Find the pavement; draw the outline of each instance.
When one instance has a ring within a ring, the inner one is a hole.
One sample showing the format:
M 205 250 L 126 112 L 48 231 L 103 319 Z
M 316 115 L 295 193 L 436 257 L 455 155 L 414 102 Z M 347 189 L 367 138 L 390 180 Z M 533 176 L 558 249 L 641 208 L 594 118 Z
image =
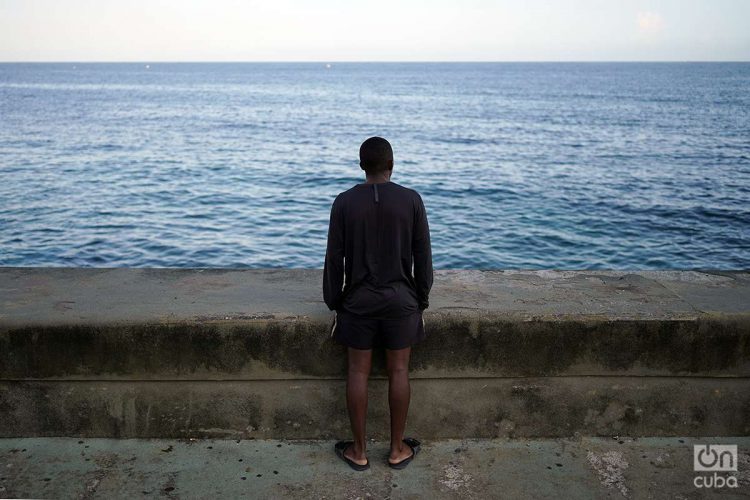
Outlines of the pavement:
M 681 437 L 637 438 L 615 436 L 593 438 L 545 439 L 423 440 L 422 450 L 405 470 L 391 470 L 387 465 L 388 442 L 368 442 L 371 469 L 356 473 L 333 454 L 334 441 L 228 440 L 178 440 L 46 438 L 22 438 L 0 439 L 0 498 L 260 498 L 397 499 L 574 498 L 578 499 L 619 498 L 729 499 L 750 497 L 750 437 L 693 438 Z M 736 487 L 696 488 L 694 478 L 712 475 L 693 472 L 693 444 L 736 444 L 739 451 L 738 472 L 716 474 L 735 477 Z

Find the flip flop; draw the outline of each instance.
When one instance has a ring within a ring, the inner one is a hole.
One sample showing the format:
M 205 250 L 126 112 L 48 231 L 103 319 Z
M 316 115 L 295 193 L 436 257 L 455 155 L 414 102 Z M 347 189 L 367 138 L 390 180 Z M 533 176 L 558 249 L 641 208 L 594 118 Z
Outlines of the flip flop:
M 397 463 L 391 463 L 388 459 L 388 464 L 390 468 L 397 469 L 404 469 L 415 457 L 419 452 L 421 448 L 421 443 L 416 439 L 411 437 L 403 438 L 403 442 L 407 444 L 412 450 L 412 454 L 408 457 Z
M 335 453 L 353 469 L 357 471 L 363 471 L 369 469 L 370 465 L 369 460 L 364 464 L 362 465 L 355 462 L 344 455 L 344 451 L 349 445 L 353 444 L 353 441 L 347 441 L 343 440 L 338 442 L 334 445 L 334 449 Z

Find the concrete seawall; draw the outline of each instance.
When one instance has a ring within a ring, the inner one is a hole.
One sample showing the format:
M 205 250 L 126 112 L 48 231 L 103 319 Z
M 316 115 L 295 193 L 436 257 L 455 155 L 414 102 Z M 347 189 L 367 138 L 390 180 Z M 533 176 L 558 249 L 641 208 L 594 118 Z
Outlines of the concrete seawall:
M 321 301 L 321 270 L 0 268 L 0 437 L 37 436 L 329 438 L 346 434 L 348 426 L 344 395 L 346 367 L 345 349 L 328 338 L 333 315 Z M 738 436 L 750 433 L 750 272 L 690 271 L 437 271 L 425 322 L 428 338 L 413 350 L 410 430 L 426 438 L 473 437 L 543 437 L 583 435 Z M 378 439 L 387 437 L 387 391 L 382 352 L 375 352 L 367 434 Z

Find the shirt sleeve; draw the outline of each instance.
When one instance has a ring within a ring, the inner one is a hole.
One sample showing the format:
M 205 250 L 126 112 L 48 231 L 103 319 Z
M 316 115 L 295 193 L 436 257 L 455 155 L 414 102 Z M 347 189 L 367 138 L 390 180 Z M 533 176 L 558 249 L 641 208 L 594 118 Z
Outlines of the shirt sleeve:
M 418 306 L 420 310 L 426 309 L 429 305 L 429 293 L 433 284 L 433 269 L 429 226 L 426 211 L 421 196 L 417 193 L 417 203 L 412 245 L 414 261 L 414 275 L 418 300 Z
M 335 310 L 339 308 L 342 296 L 342 291 L 344 280 L 344 259 L 345 249 L 343 211 L 338 196 L 333 202 L 330 215 L 324 270 L 323 293 L 324 301 L 330 310 Z

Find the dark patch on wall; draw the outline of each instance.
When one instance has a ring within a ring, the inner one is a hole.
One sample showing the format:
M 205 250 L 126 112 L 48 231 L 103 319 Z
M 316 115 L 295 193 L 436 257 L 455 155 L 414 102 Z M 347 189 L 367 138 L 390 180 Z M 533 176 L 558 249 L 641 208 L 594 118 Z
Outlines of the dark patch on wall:
M 623 422 L 628 429 L 636 429 L 640 427 L 643 423 L 641 418 L 642 412 L 632 406 L 628 406 L 625 411 L 623 418 Z
M 297 437 L 310 435 L 313 429 L 317 427 L 314 416 L 309 412 L 305 412 L 297 408 L 289 407 L 277 408 L 273 415 L 273 423 L 274 435 L 278 436 L 278 439 L 292 439 Z
M 744 320 L 606 321 L 512 321 L 435 315 L 429 323 L 427 338 L 413 348 L 411 363 L 412 373 L 431 369 L 462 373 L 467 370 L 488 376 L 550 376 L 572 374 L 627 374 L 647 370 L 648 374 L 681 375 L 749 375 L 750 366 L 750 323 Z M 346 348 L 330 339 L 330 324 L 308 320 L 260 320 L 100 326 L 45 326 L 20 328 L 0 331 L 0 378 L 95 377 L 149 378 L 200 377 L 240 377 L 257 363 L 296 376 L 345 378 L 346 372 Z M 384 352 L 379 348 L 374 354 L 373 375 L 385 376 Z

